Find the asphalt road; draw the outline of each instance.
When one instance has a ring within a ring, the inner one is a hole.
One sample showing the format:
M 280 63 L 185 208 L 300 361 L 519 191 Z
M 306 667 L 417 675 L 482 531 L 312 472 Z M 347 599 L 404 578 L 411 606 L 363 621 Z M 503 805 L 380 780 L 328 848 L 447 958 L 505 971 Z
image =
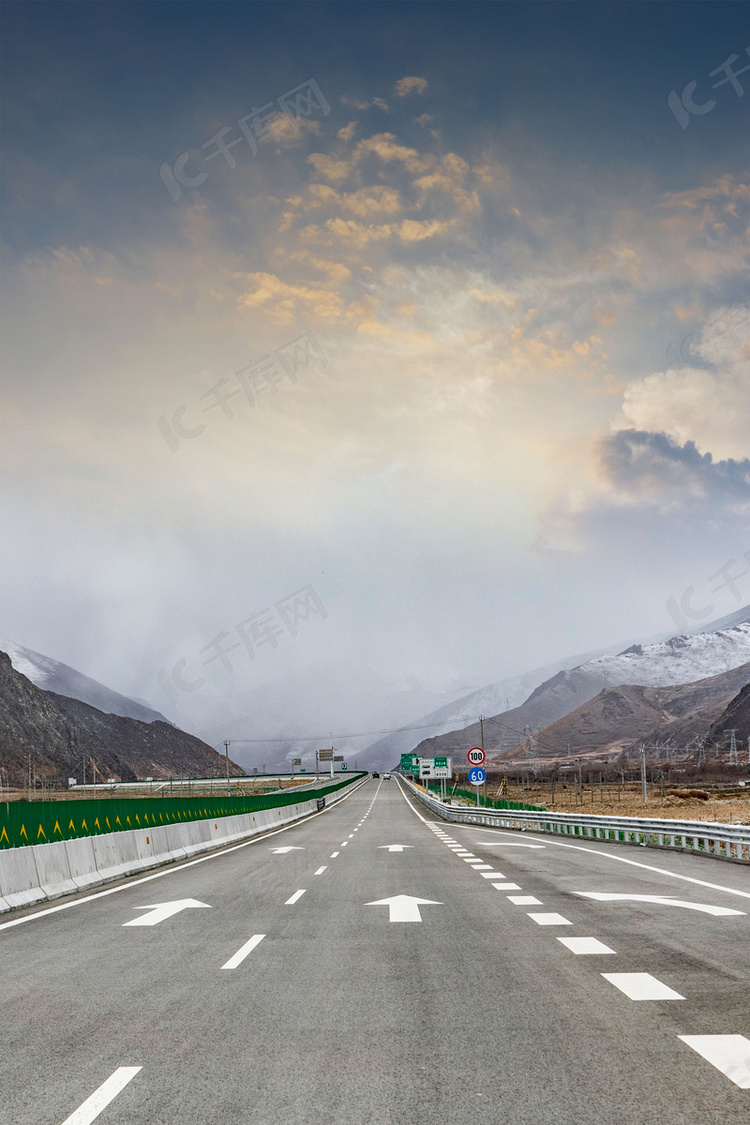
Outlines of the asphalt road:
M 65 904 L 65 910 L 36 910 L 0 924 L 0 1120 L 6 1125 L 145 1125 L 397 1125 L 481 1125 L 508 1121 L 518 1125 L 723 1125 L 750 1121 L 750 1061 L 750 871 L 740 865 L 602 843 L 566 845 L 549 837 L 442 824 L 408 802 L 396 781 L 369 781 L 331 809 L 274 835 Z M 560 939 L 593 938 L 613 952 L 577 953 Z M 185 900 L 206 904 L 154 915 L 147 908 Z M 584 898 L 580 892 L 653 896 L 647 900 Z M 716 914 L 675 905 L 676 901 L 744 913 Z M 665 999 L 632 999 L 665 987 L 676 995 Z M 679 1036 L 746 1037 L 693 1043 Z M 713 1063 L 694 1047 L 720 1053 Z M 405 895 L 389 905 L 367 905 Z

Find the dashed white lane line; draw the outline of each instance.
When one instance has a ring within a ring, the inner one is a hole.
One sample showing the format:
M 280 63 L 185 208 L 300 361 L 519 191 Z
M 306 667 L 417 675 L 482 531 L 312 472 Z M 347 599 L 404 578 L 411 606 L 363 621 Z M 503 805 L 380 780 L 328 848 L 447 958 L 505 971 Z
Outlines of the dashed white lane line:
M 90 1125 L 136 1075 L 143 1067 L 118 1067 L 108 1079 L 72 1114 L 64 1120 L 63 1125 Z
M 327 814 L 332 806 L 328 808 L 312 813 L 301 821 L 295 821 L 280 828 L 274 829 L 229 847 L 225 847 L 180 864 L 168 865 L 163 869 L 144 876 L 132 879 L 115 887 L 109 887 L 70 901 L 29 914 L 0 924 L 0 932 L 38 919 L 83 905 L 92 901 L 126 891 L 144 883 L 181 873 L 189 868 L 224 857 L 239 850 L 256 845 L 266 839 L 291 830 L 306 822 Z M 347 794 L 340 799 L 340 804 L 351 797 L 367 780 L 354 784 Z
M 541 901 L 534 896 L 530 895 L 508 895 L 507 898 L 515 905 L 543 905 Z
M 266 935 L 262 934 L 255 934 L 237 950 L 237 952 L 220 968 L 224 969 L 234 969 L 240 965 L 253 949 L 257 947 Z
M 340 846 L 342 848 L 347 846 L 348 841 L 345 841 L 341 843 Z
M 474 854 L 462 849 L 454 853 L 462 858 L 467 859 L 475 859 L 477 858 Z
M 298 889 L 287 901 L 286 899 L 285 905 L 293 905 L 306 893 L 306 889 Z
M 330 858 L 335 858 L 340 854 L 339 851 L 335 851 L 331 854 Z
M 353 833 L 351 834 L 349 834 L 348 839 L 352 839 L 353 837 Z
M 323 874 L 327 869 L 327 865 L 323 865 L 318 868 L 314 873 L 314 875 L 318 876 Z
M 488 871 L 481 871 L 481 877 L 487 879 L 495 879 L 499 880 L 505 878 L 504 874 L 497 871 L 492 870 Z
M 566 925 L 572 925 L 571 922 L 558 913 L 552 912 L 547 913 L 539 912 L 531 912 L 526 915 L 536 922 L 539 926 Z
M 592 937 L 558 937 L 557 940 L 565 946 L 572 952 L 577 955 L 592 955 L 615 954 L 615 951 L 597 939 Z
M 636 1001 L 655 1000 L 683 1000 L 683 996 L 648 973 L 602 973 L 601 975 L 632 1000 Z
M 472 863 L 471 865 L 473 870 L 480 872 L 492 872 L 492 865 L 487 864 L 483 863 Z
M 741 1089 L 750 1089 L 750 1041 L 744 1035 L 681 1035 L 677 1037 L 688 1045 L 733 1082 Z
M 519 885 L 513 882 L 498 882 L 492 884 L 495 889 L 504 891 L 511 890 L 519 890 L 521 889 Z

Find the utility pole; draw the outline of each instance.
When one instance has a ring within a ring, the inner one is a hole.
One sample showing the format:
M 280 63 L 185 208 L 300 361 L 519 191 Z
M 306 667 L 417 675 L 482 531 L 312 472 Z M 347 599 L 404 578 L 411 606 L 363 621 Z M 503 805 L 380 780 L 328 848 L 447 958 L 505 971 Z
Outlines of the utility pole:
M 480 715 L 480 743 L 483 753 L 485 748 L 484 743 L 484 738 L 483 717 Z M 484 789 L 485 807 L 487 802 L 486 795 L 486 768 L 485 771 L 485 778 Z M 477 786 L 477 805 L 479 805 L 479 786 Z
M 723 733 L 730 733 L 729 766 L 738 766 L 738 760 L 736 738 L 737 729 L 732 729 Z
M 229 739 L 224 741 L 225 751 L 226 772 L 227 782 L 227 796 L 230 792 L 230 783 L 229 760 L 229 756 L 228 751 L 230 743 Z
M 643 803 L 646 804 L 648 799 L 647 790 L 646 759 L 646 749 L 645 744 L 641 743 L 639 747 L 639 751 L 641 759 L 641 776 L 642 798 Z

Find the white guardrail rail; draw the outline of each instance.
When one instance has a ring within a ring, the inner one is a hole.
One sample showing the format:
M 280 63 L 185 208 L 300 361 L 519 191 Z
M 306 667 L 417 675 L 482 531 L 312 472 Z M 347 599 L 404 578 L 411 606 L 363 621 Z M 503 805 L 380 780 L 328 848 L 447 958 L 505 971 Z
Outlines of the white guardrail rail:
M 523 831 L 527 830 L 571 837 L 619 842 L 627 844 L 670 849 L 750 864 L 750 825 L 667 819 L 605 816 L 588 814 L 569 814 L 496 809 L 446 804 L 399 775 L 413 795 L 442 819 L 458 823 L 468 823 Z

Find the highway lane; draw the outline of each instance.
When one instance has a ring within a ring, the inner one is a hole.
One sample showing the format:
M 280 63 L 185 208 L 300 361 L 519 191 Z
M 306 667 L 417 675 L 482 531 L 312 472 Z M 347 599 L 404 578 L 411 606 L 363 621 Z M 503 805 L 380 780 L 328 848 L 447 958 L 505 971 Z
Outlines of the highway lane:
M 274 836 L 165 875 L 0 932 L 3 1049 L 0 1058 L 0 1111 L 10 1125 L 60 1125 L 120 1067 L 139 1068 L 93 1121 L 117 1123 L 390 1123 L 537 1122 L 708 1125 L 749 1119 L 750 1090 L 742 1089 L 682 1040 L 679 1035 L 750 1035 L 747 998 L 750 900 L 574 849 L 551 848 L 549 838 L 434 823 L 423 808 L 408 806 L 395 781 L 369 782 L 331 810 Z M 750 893 L 746 868 L 598 843 L 590 848 Z M 634 1001 L 601 973 L 648 973 L 685 999 Z M 659 903 L 586 899 L 577 892 L 648 894 L 748 912 L 717 916 Z M 420 923 L 389 922 L 390 906 L 366 904 L 401 895 L 424 900 Z M 200 902 L 153 925 L 129 925 L 157 904 L 185 900 Z M 615 952 L 578 956 L 559 937 L 596 938 Z M 539 925 L 532 914 L 558 914 L 570 924 Z

